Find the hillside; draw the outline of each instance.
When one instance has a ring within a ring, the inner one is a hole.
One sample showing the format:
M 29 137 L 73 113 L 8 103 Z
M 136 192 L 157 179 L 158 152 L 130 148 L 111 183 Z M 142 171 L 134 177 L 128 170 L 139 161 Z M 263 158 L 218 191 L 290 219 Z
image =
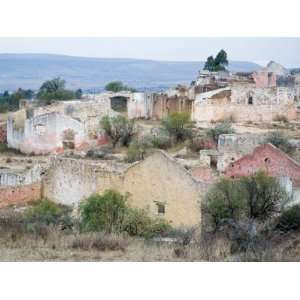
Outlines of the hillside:
M 175 85 L 179 83 L 189 83 L 196 77 L 199 70 L 203 68 L 204 62 L 192 62 L 188 61 L 184 62 L 146 60 L 139 59 L 93 58 L 67 56 L 61 55 L 39 54 L 0 54 L 0 90 L 14 90 L 20 87 L 25 88 L 37 89 L 43 81 L 59 76 L 66 80 L 69 88 L 77 88 L 102 90 L 107 82 L 114 80 L 120 80 L 131 86 L 141 90 L 146 89 L 150 89 L 157 90 Z M 229 65 L 230 71 L 251 71 L 261 68 L 256 63 L 237 61 L 232 61 Z

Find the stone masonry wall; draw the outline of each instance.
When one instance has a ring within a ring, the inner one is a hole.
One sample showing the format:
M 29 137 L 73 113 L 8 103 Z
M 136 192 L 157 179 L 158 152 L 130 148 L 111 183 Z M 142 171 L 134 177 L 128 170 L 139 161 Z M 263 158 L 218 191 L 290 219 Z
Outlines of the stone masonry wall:
M 131 166 L 127 169 L 112 164 L 103 166 L 98 162 L 65 158 L 55 158 L 53 159 L 49 170 L 43 181 L 43 195 L 48 198 L 60 203 L 67 205 L 77 205 L 87 197 L 94 193 L 102 193 L 109 189 L 113 189 L 123 194 L 129 194 L 129 204 L 133 207 L 145 209 L 150 215 L 163 217 L 174 226 L 190 226 L 195 225 L 201 222 L 201 199 L 205 192 L 206 185 L 193 179 L 191 175 L 180 165 L 167 155 L 159 151 L 146 159 Z M 158 203 L 165 205 L 165 214 L 161 216 L 158 212 Z

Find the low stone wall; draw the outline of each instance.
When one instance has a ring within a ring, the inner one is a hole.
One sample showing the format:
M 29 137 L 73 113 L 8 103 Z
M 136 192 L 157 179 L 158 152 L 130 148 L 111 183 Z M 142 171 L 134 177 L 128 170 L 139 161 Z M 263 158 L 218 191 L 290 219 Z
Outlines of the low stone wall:
M 208 122 L 215 121 L 220 121 L 225 119 L 232 118 L 237 122 L 245 122 L 249 121 L 254 122 L 268 122 L 272 121 L 279 115 L 283 115 L 289 120 L 295 120 L 297 117 L 297 110 L 296 106 L 292 104 L 286 105 L 258 105 L 228 104 L 224 105 L 200 104 L 195 104 L 193 108 L 192 116 L 192 120 L 198 122 L 204 121 Z
M 35 183 L 33 184 L 26 185 L 11 187 L 4 187 L 0 188 L 0 208 L 7 207 L 7 206 L 23 204 L 34 201 L 39 200 L 41 197 L 42 192 L 41 185 L 40 183 Z

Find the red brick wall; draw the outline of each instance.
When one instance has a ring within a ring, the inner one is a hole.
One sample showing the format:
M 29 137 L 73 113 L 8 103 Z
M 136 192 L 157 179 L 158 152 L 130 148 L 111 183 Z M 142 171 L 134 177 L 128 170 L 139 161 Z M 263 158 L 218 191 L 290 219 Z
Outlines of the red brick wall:
M 0 190 L 0 208 L 6 207 L 12 205 L 22 204 L 37 200 L 41 198 L 41 183 L 36 183 L 34 184 L 11 187 L 1 187 Z
M 6 128 L 6 124 L 0 124 L 0 143 L 6 143 L 7 132 Z
M 271 176 L 278 177 L 282 177 L 286 176 L 290 178 L 295 186 L 300 186 L 300 165 L 296 162 L 290 158 L 284 153 L 275 147 L 270 144 L 265 144 L 267 145 L 258 146 L 252 154 L 243 156 L 243 157 L 230 165 L 225 171 L 225 175 L 231 177 L 238 177 L 253 174 L 260 170 L 264 170 Z

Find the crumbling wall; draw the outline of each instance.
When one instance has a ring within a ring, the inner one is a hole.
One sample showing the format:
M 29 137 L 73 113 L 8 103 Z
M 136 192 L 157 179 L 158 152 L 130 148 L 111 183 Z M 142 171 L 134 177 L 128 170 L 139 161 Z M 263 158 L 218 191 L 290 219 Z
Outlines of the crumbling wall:
M 188 226 L 199 224 L 201 220 L 200 206 L 202 197 L 205 193 L 206 187 L 203 183 L 197 181 L 180 165 L 176 161 L 165 154 L 159 151 L 146 159 L 133 165 L 127 169 L 123 167 L 119 167 L 112 163 L 109 165 L 91 161 L 79 160 L 68 158 L 53 158 L 51 165 L 43 181 L 43 196 L 66 205 L 77 205 L 87 197 L 94 193 L 102 193 L 108 189 L 112 189 L 129 195 L 128 201 L 130 206 L 144 209 L 152 215 L 164 218 L 175 226 L 179 226 L 183 225 Z M 165 205 L 165 214 L 158 214 L 158 204 Z
M 161 216 L 176 227 L 181 226 L 192 226 L 201 223 L 201 202 L 205 189 L 204 185 L 194 180 L 189 173 L 185 169 L 166 154 L 162 152 L 157 152 L 145 160 L 136 164 L 129 168 L 125 174 L 124 178 L 123 193 L 129 193 L 129 197 L 128 201 L 131 206 L 143 209 L 153 216 Z M 158 204 L 165 205 L 165 212 L 162 216 L 158 211 Z
M 0 187 L 0 208 L 7 207 L 7 206 L 24 204 L 30 202 L 38 200 L 41 198 L 41 183 L 35 183 L 33 184 L 26 185 L 22 185 L 7 187 Z
M 261 70 L 257 72 L 252 73 L 254 74 L 252 75 L 255 82 L 257 88 L 276 87 L 276 75 L 274 72 L 270 72 L 262 70 Z
M 63 134 L 65 130 L 72 129 L 75 134 L 75 140 L 74 138 L 75 147 L 78 147 L 85 142 L 85 134 L 84 125 L 80 122 L 70 117 L 55 112 L 46 114 L 38 115 L 25 121 L 24 128 L 18 129 L 14 129 L 14 119 L 9 117 L 8 123 L 7 140 L 10 147 L 17 149 L 24 153 L 42 154 L 59 152 L 63 151 Z
M 217 168 L 219 172 L 223 172 L 228 166 L 230 164 L 237 160 L 246 154 L 250 153 L 259 145 L 263 143 L 265 139 L 265 135 L 253 134 L 223 134 L 219 136 L 218 143 L 218 149 L 219 155 L 218 157 Z
M 43 180 L 43 192 L 45 197 L 62 204 L 69 205 L 78 205 L 80 201 L 95 193 L 101 193 L 108 189 L 114 189 L 118 190 L 123 184 L 118 184 L 119 177 L 119 173 L 111 168 L 111 171 L 108 169 L 89 161 L 60 157 L 62 158 L 52 158 L 50 166 L 46 175 Z
M 133 118 L 144 118 L 148 119 L 152 117 L 153 99 L 153 94 L 151 93 L 133 93 L 132 97 L 128 99 L 128 118 L 132 119 Z
M 198 122 L 205 122 L 220 121 L 231 118 L 238 122 L 271 122 L 279 115 L 283 115 L 289 120 L 297 120 L 297 108 L 294 104 L 282 105 L 281 104 L 275 105 L 267 104 L 269 105 L 253 105 L 227 104 L 223 105 L 215 104 L 206 104 L 194 103 L 192 114 L 192 120 Z
M 252 153 L 244 156 L 235 162 L 230 165 L 225 171 L 225 175 L 231 177 L 247 176 L 248 175 L 253 174 L 260 170 L 264 170 L 266 172 L 271 176 L 278 177 L 289 177 L 293 183 L 293 186 L 300 187 L 300 165 L 289 157 L 284 153 L 277 148 L 270 144 L 266 144 L 257 147 Z
M 293 89 L 285 87 L 259 88 L 256 87 L 251 84 L 242 84 L 236 83 L 231 86 L 231 103 L 235 104 L 256 105 L 279 105 L 293 104 L 295 91 Z

